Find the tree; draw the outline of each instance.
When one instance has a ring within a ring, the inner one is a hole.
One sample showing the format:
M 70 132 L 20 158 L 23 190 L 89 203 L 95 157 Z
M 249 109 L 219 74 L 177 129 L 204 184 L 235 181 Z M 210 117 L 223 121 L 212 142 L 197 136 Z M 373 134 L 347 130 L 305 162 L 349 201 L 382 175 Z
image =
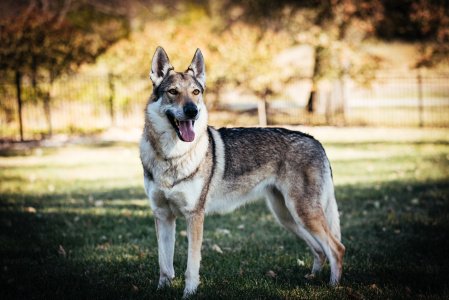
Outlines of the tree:
M 99 27 L 94 33 L 81 30 L 66 19 L 68 8 L 65 4 L 60 10 L 53 12 L 48 9 L 48 5 L 32 5 L 18 15 L 6 16 L 0 21 L 0 70 L 8 70 L 15 73 L 17 89 L 21 137 L 23 141 L 23 134 L 21 118 L 21 108 L 22 104 L 20 83 L 23 75 L 27 75 L 31 78 L 37 97 L 42 100 L 50 134 L 52 134 L 51 114 L 50 105 L 52 86 L 55 80 L 63 74 L 75 71 L 81 64 L 93 62 L 98 55 L 102 53 L 114 42 L 127 32 L 118 30 L 111 34 L 104 32 L 107 38 L 103 38 L 98 32 L 105 28 Z M 45 91 L 36 83 L 46 77 L 49 82 L 49 88 Z M 70 0 L 63 3 L 70 3 Z
M 447 66 L 449 62 L 449 2 L 438 0 L 414 0 L 416 1 L 405 2 L 400 6 L 393 6 L 388 2 L 384 3 L 388 8 L 387 13 L 396 16 L 402 15 L 404 18 L 389 18 L 393 29 L 386 31 L 384 27 L 380 28 L 379 34 L 383 34 L 389 37 L 393 36 L 407 39 L 419 40 L 421 47 L 421 56 L 416 64 L 416 68 L 425 67 L 433 67 L 444 62 Z M 407 27 L 399 23 L 400 19 L 408 18 Z

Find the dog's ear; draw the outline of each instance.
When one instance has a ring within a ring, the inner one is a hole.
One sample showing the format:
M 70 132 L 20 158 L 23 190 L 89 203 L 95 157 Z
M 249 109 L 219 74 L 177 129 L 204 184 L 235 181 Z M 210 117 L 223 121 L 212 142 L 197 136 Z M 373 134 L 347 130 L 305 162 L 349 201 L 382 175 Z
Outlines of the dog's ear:
M 188 73 L 195 77 L 200 83 L 202 85 L 203 89 L 205 89 L 206 79 L 205 68 L 204 59 L 201 52 L 199 48 L 196 51 L 192 61 L 189 67 L 186 71 L 186 73 Z
M 159 86 L 162 81 L 170 72 L 174 70 L 165 51 L 162 47 L 159 46 L 156 50 L 152 60 L 152 69 L 151 67 L 150 77 L 155 87 Z

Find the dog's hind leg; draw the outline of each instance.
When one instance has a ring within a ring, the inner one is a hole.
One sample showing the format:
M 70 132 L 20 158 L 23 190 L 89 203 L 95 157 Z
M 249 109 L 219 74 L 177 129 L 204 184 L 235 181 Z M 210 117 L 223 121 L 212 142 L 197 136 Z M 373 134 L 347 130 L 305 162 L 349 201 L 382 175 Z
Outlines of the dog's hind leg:
M 173 261 L 175 242 L 175 229 L 176 225 L 175 221 L 176 219 L 175 217 L 155 216 L 155 221 L 158 244 L 158 254 L 160 270 L 160 277 L 158 287 L 158 289 L 162 288 L 165 286 L 169 286 L 171 281 L 175 276 L 173 265 Z
M 330 262 L 331 272 L 330 284 L 337 285 L 341 277 L 343 260 L 345 248 L 332 233 L 328 225 L 323 208 L 319 200 L 319 195 L 311 196 L 313 193 L 306 193 L 297 189 L 289 192 L 286 198 L 286 205 L 292 216 L 296 222 L 302 238 L 304 238 L 309 245 L 313 247 L 315 252 L 320 253 L 324 252 Z M 318 271 L 324 263 L 324 261 L 315 260 L 314 264 L 313 271 Z
M 326 256 L 324 251 L 319 243 L 310 235 L 308 231 L 301 226 L 299 226 L 288 209 L 285 204 L 285 200 L 281 192 L 277 188 L 273 188 L 272 190 L 268 191 L 267 196 L 267 202 L 268 206 L 277 219 L 280 224 L 287 229 L 305 241 L 311 250 L 314 258 L 314 262 L 312 272 L 314 274 L 320 271 L 324 265 L 326 260 Z

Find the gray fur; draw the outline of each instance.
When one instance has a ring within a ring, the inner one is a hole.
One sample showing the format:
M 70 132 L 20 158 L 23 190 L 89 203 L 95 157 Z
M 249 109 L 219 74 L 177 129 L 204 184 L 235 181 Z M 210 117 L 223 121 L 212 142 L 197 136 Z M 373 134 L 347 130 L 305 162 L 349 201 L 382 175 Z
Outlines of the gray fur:
M 199 283 L 200 252 L 205 214 L 230 212 L 239 206 L 262 197 L 267 198 L 267 204 L 281 225 L 305 241 L 315 257 L 312 272 L 319 272 L 328 257 L 331 267 L 331 284 L 338 284 L 341 274 L 345 248 L 340 242 L 341 234 L 330 165 L 322 145 L 310 135 L 280 128 L 248 128 L 216 129 L 207 126 L 207 112 L 203 100 L 205 85 L 204 61 L 201 53 L 198 49 L 190 66 L 184 73 L 177 73 L 170 69 L 171 64 L 162 48 L 158 48 L 152 61 L 154 90 L 145 110 L 145 127 L 140 146 L 145 186 L 155 217 L 155 222 L 158 235 L 160 272 L 159 288 L 169 284 L 174 275 L 173 262 L 175 218 L 182 217 L 187 219 L 189 244 L 186 278 L 185 297 L 194 293 Z M 192 103 L 198 107 L 198 114 L 194 120 L 195 138 L 190 142 L 185 142 L 177 133 L 170 116 L 174 116 L 178 121 L 189 120 L 183 113 L 183 107 Z M 177 92 L 176 96 L 170 95 L 169 90 L 175 88 Z M 202 92 L 194 94 L 195 88 Z

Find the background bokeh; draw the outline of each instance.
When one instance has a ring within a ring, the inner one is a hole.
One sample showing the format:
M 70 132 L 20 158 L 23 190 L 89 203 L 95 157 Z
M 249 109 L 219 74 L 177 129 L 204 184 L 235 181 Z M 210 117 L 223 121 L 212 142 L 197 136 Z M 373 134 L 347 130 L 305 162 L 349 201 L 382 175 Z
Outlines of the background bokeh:
M 272 124 L 424 126 L 448 126 L 449 88 L 448 66 L 449 48 L 449 5 L 447 1 L 410 0 L 406 1 L 367 0 L 237 1 L 169 1 L 147 0 L 107 1 L 97 0 L 23 1 L 3 1 L 0 5 L 0 71 L 1 118 L 0 139 L 38 139 L 57 133 L 81 133 L 103 131 L 113 126 L 126 128 L 143 126 L 142 110 L 152 90 L 148 76 L 152 56 L 157 46 L 164 46 L 176 70 L 182 71 L 187 67 L 196 49 L 201 48 L 206 61 L 207 83 L 206 102 L 210 110 L 221 112 L 211 115 L 211 124 L 216 126 Z

